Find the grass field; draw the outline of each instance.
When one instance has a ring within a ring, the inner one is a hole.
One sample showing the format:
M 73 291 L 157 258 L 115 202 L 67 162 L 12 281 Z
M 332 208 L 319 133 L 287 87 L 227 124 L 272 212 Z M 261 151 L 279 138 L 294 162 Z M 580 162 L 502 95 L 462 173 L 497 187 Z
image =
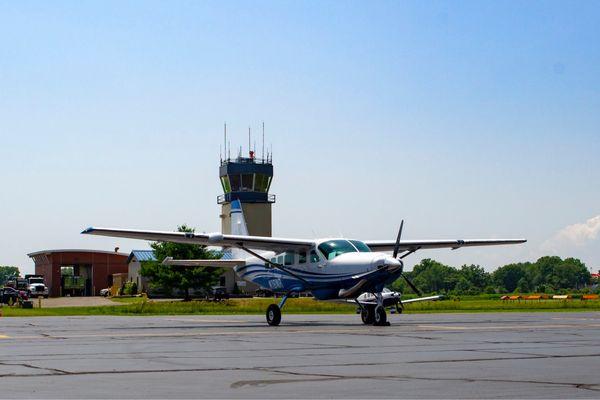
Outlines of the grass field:
M 171 302 L 146 300 L 139 298 L 131 298 L 113 299 L 122 305 L 104 306 L 20 309 L 22 308 L 5 307 L 1 309 L 3 316 L 9 317 L 30 316 L 120 315 L 170 315 L 193 314 L 215 315 L 234 314 L 263 314 L 269 304 L 279 301 L 271 298 L 249 299 L 234 299 L 224 302 L 192 301 L 188 302 L 176 301 Z M 600 311 L 600 301 L 596 300 L 590 301 L 572 300 L 564 301 L 559 300 L 521 301 L 504 301 L 496 299 L 483 299 L 477 297 L 458 300 L 448 300 L 407 304 L 405 308 L 405 313 L 441 313 L 464 312 L 513 312 L 558 311 Z M 354 313 L 356 309 L 355 305 L 316 301 L 310 298 L 294 298 L 287 301 L 284 312 L 292 314 L 323 313 Z

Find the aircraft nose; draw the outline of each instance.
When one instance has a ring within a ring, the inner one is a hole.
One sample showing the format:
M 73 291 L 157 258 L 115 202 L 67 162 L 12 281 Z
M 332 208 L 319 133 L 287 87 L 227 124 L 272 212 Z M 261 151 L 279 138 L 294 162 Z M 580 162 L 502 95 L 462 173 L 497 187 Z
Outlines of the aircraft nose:
M 402 262 L 399 260 L 392 257 L 387 257 L 384 261 L 384 265 L 385 265 L 389 268 L 398 267 L 402 266 Z

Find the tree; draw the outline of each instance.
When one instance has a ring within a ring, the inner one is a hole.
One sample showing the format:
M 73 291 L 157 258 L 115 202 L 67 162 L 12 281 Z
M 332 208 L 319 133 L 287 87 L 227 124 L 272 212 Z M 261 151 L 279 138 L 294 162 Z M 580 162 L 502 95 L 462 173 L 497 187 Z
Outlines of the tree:
M 516 291 L 519 293 L 528 293 L 530 290 L 529 283 L 524 275 L 518 282 L 517 284 Z
M 566 288 L 564 289 L 573 288 L 578 289 L 591 281 L 591 276 L 584 263 L 577 259 L 571 258 L 567 258 L 555 266 L 552 277 L 554 285 L 558 288 Z
M 205 267 L 189 267 L 167 266 L 160 264 L 167 256 L 176 259 L 218 259 L 222 256 L 221 252 L 208 250 L 206 246 L 191 244 L 185 244 L 165 242 L 155 242 L 150 245 L 158 261 L 143 263 L 140 271 L 141 275 L 150 279 L 153 285 L 157 285 L 168 291 L 175 289 L 180 289 L 184 291 L 186 300 L 190 298 L 190 289 L 208 289 L 217 283 L 222 271 L 220 268 Z M 182 225 L 177 228 L 178 232 L 194 232 L 193 228 Z
M 485 287 L 489 285 L 491 281 L 490 274 L 485 271 L 484 268 L 478 265 L 463 265 L 458 272 L 460 279 L 464 279 L 469 285 L 469 294 L 478 294 L 482 292 Z
M 471 284 L 464 276 L 460 276 L 460 277 L 455 287 L 455 292 L 460 295 L 473 294 L 477 291 Z
M 525 275 L 525 271 L 526 265 L 522 263 L 518 263 L 516 264 L 509 264 L 499 268 L 493 272 L 492 277 L 496 285 L 501 289 L 509 292 L 513 292 L 517 287 L 519 282 Z
M 409 277 L 411 278 L 416 286 L 424 292 L 447 292 L 454 289 L 458 281 L 459 276 L 458 271 L 454 268 L 440 263 L 434 260 L 428 259 L 424 259 L 419 264 L 415 265 Z
M 18 267 L 10 266 L 0 266 L 0 286 L 4 286 L 8 280 L 14 277 L 18 277 L 20 274 L 19 268 Z

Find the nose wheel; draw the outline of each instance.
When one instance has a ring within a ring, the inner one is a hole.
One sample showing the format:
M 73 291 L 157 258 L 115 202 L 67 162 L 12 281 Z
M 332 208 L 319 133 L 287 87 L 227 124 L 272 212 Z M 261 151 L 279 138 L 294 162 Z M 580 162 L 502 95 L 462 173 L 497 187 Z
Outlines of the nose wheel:
M 374 323 L 374 309 L 375 308 L 366 306 L 362 308 L 361 313 L 361 318 L 362 322 L 366 325 L 370 325 Z
M 390 325 L 387 320 L 387 316 L 384 306 L 363 306 L 361 312 L 361 319 L 364 325 L 384 326 L 388 326 Z
M 387 321 L 387 317 L 385 309 L 383 306 L 377 306 L 374 311 L 374 320 L 373 324 L 376 326 L 386 326 L 390 324 Z

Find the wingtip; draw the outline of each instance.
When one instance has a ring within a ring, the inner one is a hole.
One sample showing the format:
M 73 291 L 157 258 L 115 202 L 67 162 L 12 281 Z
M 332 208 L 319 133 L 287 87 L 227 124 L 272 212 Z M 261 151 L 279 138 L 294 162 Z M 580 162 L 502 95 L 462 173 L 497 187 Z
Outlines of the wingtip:
M 83 234 L 89 234 L 94 231 L 94 228 L 93 227 L 89 227 L 85 229 L 80 233 Z

